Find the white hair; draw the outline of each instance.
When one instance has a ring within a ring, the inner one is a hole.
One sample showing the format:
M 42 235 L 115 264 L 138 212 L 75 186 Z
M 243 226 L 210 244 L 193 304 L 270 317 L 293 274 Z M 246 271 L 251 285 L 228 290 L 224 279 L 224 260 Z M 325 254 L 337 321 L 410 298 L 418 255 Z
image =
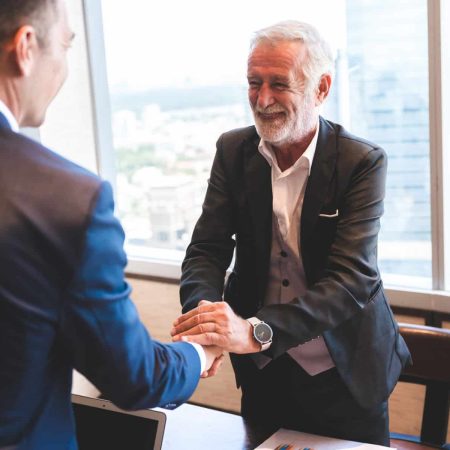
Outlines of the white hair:
M 334 59 L 333 54 L 329 45 L 320 34 L 315 27 L 307 23 L 293 20 L 287 20 L 259 30 L 255 32 L 250 44 L 250 53 L 259 45 L 267 42 L 274 45 L 281 41 L 302 41 L 306 48 L 306 58 L 302 68 L 307 90 L 311 91 L 316 88 L 323 74 L 333 74 L 334 64 Z

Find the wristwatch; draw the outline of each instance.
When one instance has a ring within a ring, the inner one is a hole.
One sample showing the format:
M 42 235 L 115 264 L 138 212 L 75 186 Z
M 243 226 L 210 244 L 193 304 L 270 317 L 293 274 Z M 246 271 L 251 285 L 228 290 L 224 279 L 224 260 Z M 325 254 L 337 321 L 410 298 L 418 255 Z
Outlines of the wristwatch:
M 261 344 L 261 351 L 267 350 L 270 346 L 272 342 L 273 332 L 270 326 L 266 322 L 262 321 L 255 317 L 251 317 L 246 320 L 252 325 L 253 329 L 253 335 L 256 341 Z

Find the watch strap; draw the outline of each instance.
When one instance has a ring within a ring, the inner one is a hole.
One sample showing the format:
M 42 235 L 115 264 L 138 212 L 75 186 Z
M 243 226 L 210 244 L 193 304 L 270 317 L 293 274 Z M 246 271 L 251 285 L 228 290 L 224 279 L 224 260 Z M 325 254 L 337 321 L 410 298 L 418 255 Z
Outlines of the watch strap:
M 253 330 L 259 324 L 263 323 L 265 324 L 265 322 L 261 320 L 256 317 L 252 317 L 247 319 L 247 321 L 253 326 Z M 263 343 L 256 339 L 256 338 L 254 334 L 255 339 L 261 346 L 261 350 L 259 351 L 264 351 L 268 349 L 271 346 L 272 340 L 271 338 L 270 341 Z M 267 323 L 266 325 L 269 326 Z
M 261 320 L 256 317 L 251 317 L 246 320 L 254 327 L 258 324 L 262 322 Z

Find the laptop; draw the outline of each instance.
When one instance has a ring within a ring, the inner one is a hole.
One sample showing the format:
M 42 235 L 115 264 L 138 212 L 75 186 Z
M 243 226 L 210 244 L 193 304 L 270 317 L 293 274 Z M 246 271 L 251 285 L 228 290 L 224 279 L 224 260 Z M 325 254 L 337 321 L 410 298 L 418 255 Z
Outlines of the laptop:
M 166 415 L 162 412 L 148 409 L 136 411 L 126 411 L 119 408 L 107 400 L 72 394 L 72 402 L 76 425 L 76 433 L 79 450 L 122 450 L 126 449 L 141 450 L 161 450 L 166 420 Z

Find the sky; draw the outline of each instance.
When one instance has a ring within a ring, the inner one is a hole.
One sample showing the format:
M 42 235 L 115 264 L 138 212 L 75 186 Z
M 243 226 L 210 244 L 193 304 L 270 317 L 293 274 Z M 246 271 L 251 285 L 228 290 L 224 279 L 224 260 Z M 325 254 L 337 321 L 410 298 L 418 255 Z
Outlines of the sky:
M 249 44 L 253 31 L 284 19 L 295 19 L 305 21 L 315 25 L 335 49 L 343 45 L 345 25 L 345 0 L 229 0 L 221 2 L 210 0 L 168 0 L 157 2 L 145 0 L 127 0 L 125 9 L 123 0 L 102 0 L 103 19 L 109 83 L 112 90 L 144 90 L 152 87 L 214 85 L 229 83 L 245 83 L 246 65 Z

